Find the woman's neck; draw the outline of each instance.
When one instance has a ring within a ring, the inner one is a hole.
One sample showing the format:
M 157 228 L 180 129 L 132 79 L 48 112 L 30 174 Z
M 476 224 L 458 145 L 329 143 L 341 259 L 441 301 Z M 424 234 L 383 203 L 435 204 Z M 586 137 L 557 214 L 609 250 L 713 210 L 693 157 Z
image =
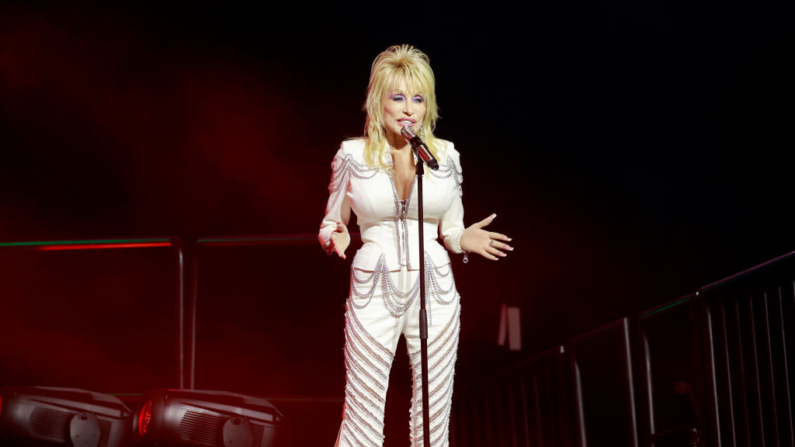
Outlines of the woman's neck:
M 411 147 L 409 143 L 401 136 L 403 135 L 396 134 L 389 129 L 387 132 L 387 142 L 391 153 L 407 153 L 407 154 L 411 152 Z

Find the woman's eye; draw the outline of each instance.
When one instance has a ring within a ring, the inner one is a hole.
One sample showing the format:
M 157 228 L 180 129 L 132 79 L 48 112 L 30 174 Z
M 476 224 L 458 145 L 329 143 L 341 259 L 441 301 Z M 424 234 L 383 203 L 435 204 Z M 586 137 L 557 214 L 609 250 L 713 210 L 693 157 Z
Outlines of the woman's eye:
M 392 97 L 393 102 L 394 101 L 399 102 L 404 100 L 404 97 L 401 95 L 396 95 Z
M 420 96 L 415 96 L 413 99 L 414 102 L 416 103 L 420 103 L 424 102 L 424 98 Z

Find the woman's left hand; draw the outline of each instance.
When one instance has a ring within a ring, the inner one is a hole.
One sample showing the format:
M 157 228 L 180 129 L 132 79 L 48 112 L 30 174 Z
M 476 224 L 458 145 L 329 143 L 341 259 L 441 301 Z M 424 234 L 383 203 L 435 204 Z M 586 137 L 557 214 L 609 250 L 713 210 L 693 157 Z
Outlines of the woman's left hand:
M 490 224 L 496 217 L 496 213 L 483 220 L 468 227 L 461 236 L 460 243 L 462 249 L 468 252 L 477 253 L 490 260 L 498 260 L 498 257 L 505 257 L 508 255 L 502 250 L 511 251 L 515 249 L 507 244 L 512 239 L 505 235 L 498 233 L 486 231 L 483 228 Z

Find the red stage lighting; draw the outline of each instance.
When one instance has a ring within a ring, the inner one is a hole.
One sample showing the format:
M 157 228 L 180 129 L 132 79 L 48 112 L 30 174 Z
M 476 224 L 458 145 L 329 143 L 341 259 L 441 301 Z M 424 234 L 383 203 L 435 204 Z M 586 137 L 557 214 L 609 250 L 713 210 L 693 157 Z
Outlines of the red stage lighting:
M 147 400 L 142 407 L 140 412 L 138 416 L 138 433 L 141 438 L 145 436 L 147 428 L 151 420 L 152 416 L 152 400 Z

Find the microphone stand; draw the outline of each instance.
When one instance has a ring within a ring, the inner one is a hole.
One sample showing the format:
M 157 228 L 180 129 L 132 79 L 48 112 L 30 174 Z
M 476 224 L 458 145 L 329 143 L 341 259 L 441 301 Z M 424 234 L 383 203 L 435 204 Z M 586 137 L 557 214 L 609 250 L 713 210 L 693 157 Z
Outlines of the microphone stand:
M 426 281 L 424 239 L 423 192 L 423 188 L 424 162 L 419 155 L 417 147 L 412 145 L 412 148 L 417 159 L 416 168 L 416 172 L 418 191 L 419 246 L 420 260 L 420 313 L 419 317 L 421 352 L 421 375 L 423 423 L 423 443 L 424 447 L 430 447 L 429 397 L 428 392 L 429 385 L 428 380 L 428 330 L 426 306 Z

